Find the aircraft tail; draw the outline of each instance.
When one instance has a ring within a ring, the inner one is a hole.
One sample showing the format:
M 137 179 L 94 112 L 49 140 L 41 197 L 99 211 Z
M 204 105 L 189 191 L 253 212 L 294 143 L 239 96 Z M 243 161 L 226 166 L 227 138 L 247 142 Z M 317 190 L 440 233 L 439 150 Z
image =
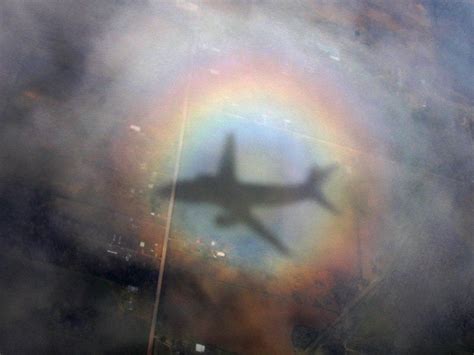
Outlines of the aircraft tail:
M 306 183 L 309 187 L 313 187 L 316 184 L 320 184 L 324 182 L 331 174 L 337 167 L 336 165 L 331 165 L 327 167 L 322 169 L 321 168 L 313 167 L 310 171 L 307 178 Z
M 332 173 L 337 167 L 336 165 L 332 165 L 322 169 L 316 167 L 312 168 L 308 176 L 304 185 L 304 190 L 308 197 L 315 200 L 317 202 L 322 206 L 333 213 L 337 214 L 339 212 L 333 204 L 327 200 L 320 189 L 321 186 L 324 182 Z

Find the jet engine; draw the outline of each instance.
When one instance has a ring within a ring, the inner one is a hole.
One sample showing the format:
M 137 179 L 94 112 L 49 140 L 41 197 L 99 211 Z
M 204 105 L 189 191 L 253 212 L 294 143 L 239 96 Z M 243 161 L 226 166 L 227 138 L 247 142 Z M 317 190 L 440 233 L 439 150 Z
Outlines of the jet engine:
M 237 223 L 238 222 L 236 218 L 234 216 L 228 215 L 218 215 L 215 220 L 215 221 L 218 226 L 225 227 L 231 226 Z

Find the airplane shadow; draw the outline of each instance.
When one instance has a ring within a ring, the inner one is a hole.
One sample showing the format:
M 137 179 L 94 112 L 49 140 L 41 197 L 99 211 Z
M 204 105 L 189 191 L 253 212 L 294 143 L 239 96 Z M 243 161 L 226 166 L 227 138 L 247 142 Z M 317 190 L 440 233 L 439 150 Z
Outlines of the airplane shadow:
M 335 164 L 323 168 L 317 167 L 310 169 L 306 179 L 300 183 L 284 185 L 278 184 L 264 184 L 248 183 L 239 181 L 236 172 L 235 137 L 230 133 L 227 137 L 217 173 L 213 175 L 200 175 L 192 179 L 176 181 L 156 188 L 152 197 L 152 207 L 156 208 L 157 198 L 168 198 L 174 193 L 174 199 L 189 203 L 206 203 L 218 206 L 224 211 L 215 218 L 215 225 L 219 227 L 227 227 L 238 224 L 243 224 L 285 256 L 291 256 L 291 250 L 252 213 L 252 207 L 266 207 L 279 206 L 307 200 L 313 201 L 333 214 L 339 214 L 338 210 L 325 196 L 322 191 L 322 185 L 337 168 Z

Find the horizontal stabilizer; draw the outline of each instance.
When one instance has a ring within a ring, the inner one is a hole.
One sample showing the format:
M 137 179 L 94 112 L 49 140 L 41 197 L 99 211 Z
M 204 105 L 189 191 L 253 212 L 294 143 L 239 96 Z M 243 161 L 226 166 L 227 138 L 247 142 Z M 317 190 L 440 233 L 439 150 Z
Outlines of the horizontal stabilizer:
M 337 169 L 337 165 L 331 165 L 325 168 L 315 168 L 311 169 L 305 184 L 305 189 L 310 197 L 316 201 L 320 205 L 331 212 L 335 214 L 339 213 L 338 209 L 324 196 L 321 190 L 321 186 L 324 181 Z

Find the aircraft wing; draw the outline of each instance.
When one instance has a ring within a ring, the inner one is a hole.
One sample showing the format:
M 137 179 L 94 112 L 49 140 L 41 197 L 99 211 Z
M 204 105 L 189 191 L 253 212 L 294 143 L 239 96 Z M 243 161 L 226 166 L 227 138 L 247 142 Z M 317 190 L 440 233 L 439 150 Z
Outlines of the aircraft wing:
M 229 135 L 226 140 L 223 154 L 221 158 L 218 173 L 219 177 L 228 181 L 231 180 L 235 180 L 235 144 L 233 135 Z
M 290 253 L 289 249 L 275 236 L 259 221 L 249 213 L 239 216 L 242 222 L 252 229 L 255 232 L 264 239 L 278 249 L 281 253 L 285 255 L 289 255 Z

